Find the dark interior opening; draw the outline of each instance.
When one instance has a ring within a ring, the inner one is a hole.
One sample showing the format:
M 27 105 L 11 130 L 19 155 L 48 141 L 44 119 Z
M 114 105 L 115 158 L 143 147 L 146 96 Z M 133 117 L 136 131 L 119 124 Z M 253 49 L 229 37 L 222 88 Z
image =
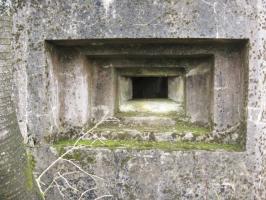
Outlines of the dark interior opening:
M 133 99 L 154 98 L 168 98 L 168 81 L 167 77 L 132 77 L 133 97 Z

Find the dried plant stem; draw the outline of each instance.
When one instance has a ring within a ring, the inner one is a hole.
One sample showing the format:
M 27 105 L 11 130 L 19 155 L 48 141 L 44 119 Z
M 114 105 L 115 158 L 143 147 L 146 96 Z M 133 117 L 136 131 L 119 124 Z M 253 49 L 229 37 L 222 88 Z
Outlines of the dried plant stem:
M 106 111 L 102 119 L 98 122 L 90 129 L 84 133 L 78 138 L 70 149 L 69 149 L 59 157 L 55 160 L 44 170 L 42 172 L 36 179 L 37 185 L 39 188 L 43 196 L 45 196 L 45 195 L 49 189 L 55 186 L 56 186 L 58 190 L 60 195 L 64 198 L 64 195 L 61 188 L 62 186 L 56 180 L 61 179 L 67 184 L 68 188 L 69 188 L 77 192 L 79 190 L 71 185 L 65 176 L 68 175 L 75 173 L 79 173 L 81 172 L 92 178 L 95 182 L 97 178 L 98 179 L 103 180 L 103 178 L 91 174 L 82 169 L 79 165 L 68 159 L 64 158 L 65 156 L 69 154 L 74 150 L 79 149 L 78 144 L 81 140 L 85 138 L 89 133 L 91 133 L 100 125 L 107 119 L 108 113 Z M 41 185 L 42 184 L 43 184 L 41 180 L 44 175 L 54 166 L 61 161 L 66 162 L 74 166 L 78 171 L 71 172 L 62 174 L 58 171 L 57 174 L 54 178 L 53 180 L 43 192 Z M 82 193 L 79 199 L 80 199 L 88 192 L 92 190 L 95 190 L 97 188 L 90 188 Z M 105 195 L 98 198 L 97 199 L 103 198 L 112 195 Z M 97 136 L 96 140 L 100 140 Z

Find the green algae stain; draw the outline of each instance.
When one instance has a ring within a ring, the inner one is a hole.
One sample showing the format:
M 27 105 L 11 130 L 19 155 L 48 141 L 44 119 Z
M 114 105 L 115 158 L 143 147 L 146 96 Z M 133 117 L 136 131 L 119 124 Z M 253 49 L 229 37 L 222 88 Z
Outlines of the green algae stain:
M 98 141 L 86 140 L 82 140 L 77 144 L 89 148 L 107 148 L 112 150 L 115 149 L 127 149 L 144 150 L 159 149 L 165 151 L 171 152 L 172 151 L 178 151 L 182 150 L 186 151 L 191 150 L 200 150 L 213 151 L 222 150 L 231 152 L 236 151 L 243 151 L 242 146 L 238 145 L 224 144 L 213 143 L 193 142 L 170 142 L 162 141 L 158 142 L 154 141 L 148 141 L 126 140 L 105 140 L 104 142 Z M 55 148 L 59 151 L 63 148 L 73 145 L 75 141 L 73 140 L 63 140 L 54 144 Z
M 89 164 L 93 164 L 96 163 L 96 159 L 95 156 L 86 154 L 87 153 L 82 152 L 77 149 L 75 150 L 74 150 L 68 154 L 63 157 L 70 160 L 73 160 L 80 161 L 81 164 L 85 164 L 85 165 Z M 60 145 L 58 146 L 56 145 L 57 148 L 56 148 L 59 154 L 60 155 L 61 155 L 66 152 L 65 147 L 67 146 L 60 146 Z
M 189 122 L 177 121 L 175 126 L 175 130 L 177 130 L 177 132 L 190 132 L 194 135 L 203 135 L 207 134 L 211 132 L 211 128 L 210 127 L 202 126 Z
M 210 127 L 206 126 L 199 125 L 194 123 L 183 121 L 176 121 L 176 125 L 162 126 L 155 125 L 153 126 L 143 126 L 135 124 L 127 125 L 120 127 L 115 124 L 104 124 L 100 125 L 97 129 L 94 130 L 99 131 L 103 131 L 120 132 L 122 131 L 126 133 L 128 129 L 135 130 L 140 132 L 144 132 L 149 131 L 155 133 L 172 132 L 176 133 L 176 135 L 188 133 L 188 132 L 191 133 L 196 136 L 205 135 L 209 134 L 212 131 Z M 127 133 L 125 136 L 128 135 Z M 123 135 L 120 136 L 123 137 Z M 121 140 L 123 140 L 122 137 Z
M 28 152 L 27 155 L 27 159 L 26 161 L 27 163 L 24 171 L 26 179 L 26 185 L 28 190 L 32 190 L 34 185 L 34 182 L 33 171 L 35 167 L 36 162 L 32 154 Z

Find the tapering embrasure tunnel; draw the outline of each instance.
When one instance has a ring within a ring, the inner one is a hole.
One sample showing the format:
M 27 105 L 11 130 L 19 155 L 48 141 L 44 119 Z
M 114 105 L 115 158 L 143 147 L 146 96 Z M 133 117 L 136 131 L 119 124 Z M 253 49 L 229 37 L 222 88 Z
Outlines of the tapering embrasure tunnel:
M 64 123 L 79 126 L 86 123 L 98 121 L 103 115 L 103 109 L 108 110 L 110 117 L 116 117 L 126 124 L 146 126 L 158 125 L 168 127 L 184 123 L 208 128 L 210 134 L 221 135 L 229 144 L 234 133 L 234 142 L 241 140 L 245 137 L 245 130 L 247 85 L 246 80 L 247 75 L 246 40 L 222 40 L 164 39 L 152 40 L 146 39 L 124 40 L 114 39 L 112 40 L 104 40 L 48 41 L 54 49 L 51 54 L 53 61 L 50 67 L 54 73 L 53 77 L 59 85 L 59 102 L 58 119 Z M 227 132 L 230 137 L 226 138 Z

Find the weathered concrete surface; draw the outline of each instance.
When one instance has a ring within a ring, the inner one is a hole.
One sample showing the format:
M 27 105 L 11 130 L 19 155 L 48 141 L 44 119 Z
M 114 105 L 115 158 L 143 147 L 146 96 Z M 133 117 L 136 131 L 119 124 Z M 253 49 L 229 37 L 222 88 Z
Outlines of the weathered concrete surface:
M 201 1 L 193 2 L 184 0 L 180 1 L 171 1 L 159 2 L 154 0 L 150 0 L 145 2 L 131 1 L 113 1 L 106 4 L 105 1 L 79 1 L 45 2 L 37 3 L 33 1 L 21 2 L 18 7 L 18 11 L 14 18 L 14 29 L 15 39 L 14 44 L 16 57 L 17 81 L 21 83 L 18 88 L 18 113 L 21 124 L 23 135 L 31 134 L 40 140 L 43 134 L 49 132 L 58 127 L 53 113 L 56 108 L 51 101 L 54 97 L 51 90 L 55 90 L 51 84 L 53 75 L 50 71 L 49 63 L 46 58 L 45 49 L 45 40 L 80 39 L 129 38 L 219 38 L 232 39 L 251 38 L 256 24 L 255 20 L 256 14 L 256 2 L 252 1 L 248 1 L 243 3 L 239 1 L 229 1 L 212 2 Z M 109 98 L 107 95 L 97 97 L 97 106 L 105 106 L 102 101 Z M 106 91 L 113 91 L 107 85 Z M 219 76 L 219 70 L 216 75 Z M 228 64 L 227 71 L 230 67 Z
M 217 70 L 208 63 L 204 63 L 190 70 L 186 75 L 186 103 L 185 105 L 187 114 L 191 117 L 191 122 L 199 122 L 207 124 L 210 123 L 210 118 L 213 123 L 212 114 L 217 112 L 212 111 L 217 109 L 215 105 L 213 108 L 213 96 L 214 92 L 213 92 L 215 81 L 213 81 L 213 70 Z M 221 123 L 219 118 L 216 122 L 218 126 L 221 124 L 229 124 L 226 122 Z M 223 81 L 227 81 L 224 78 Z M 225 117 L 222 114 L 221 116 Z M 215 104 L 218 105 L 220 104 Z
M 166 113 L 176 112 L 176 116 L 186 115 L 191 121 L 211 125 L 216 133 L 225 132 L 232 127 L 242 127 L 242 133 L 238 137 L 242 140 L 245 136 L 246 119 L 247 85 L 245 78 L 247 74 L 247 57 L 243 55 L 246 50 L 246 40 L 242 41 L 228 40 L 223 43 L 209 40 L 202 41 L 162 40 L 119 40 L 85 40 L 81 47 L 78 41 L 50 41 L 47 47 L 49 76 L 47 78 L 48 83 L 46 90 L 49 98 L 47 103 L 51 109 L 48 131 L 50 133 L 57 131 L 66 124 L 74 126 L 83 126 L 85 123 L 101 119 L 107 109 L 110 116 L 116 115 L 116 111 L 136 113 Z M 121 89 L 121 84 L 124 88 L 131 85 L 123 83 L 119 77 L 124 76 L 138 76 L 149 75 L 173 76 L 179 74 L 184 77 L 185 87 L 182 102 L 166 104 L 162 101 L 156 103 L 150 102 L 132 101 L 120 102 L 121 92 L 130 93 L 128 89 Z
M 54 109 L 51 105 L 50 94 L 53 89 L 49 86 L 51 82 L 51 74 L 45 51 L 45 40 L 76 39 L 133 38 L 199 38 L 236 39 L 249 39 L 248 51 L 243 53 L 248 59 L 248 76 L 244 79 L 248 84 L 248 105 L 244 108 L 247 112 L 246 152 L 239 154 L 220 152 L 222 153 L 206 153 L 201 165 L 209 167 L 207 171 L 208 178 L 206 182 L 211 182 L 211 178 L 223 176 L 232 182 L 234 175 L 229 173 L 233 171 L 241 174 L 237 163 L 243 163 L 250 173 L 248 180 L 252 183 L 246 193 L 246 181 L 238 176 L 236 178 L 238 187 L 244 187 L 243 193 L 237 193 L 237 199 L 263 199 L 266 195 L 265 183 L 266 179 L 266 137 L 266 109 L 265 105 L 266 99 L 265 79 L 266 75 L 265 38 L 265 17 L 266 3 L 262 0 L 238 0 L 226 1 L 202 0 L 196 1 L 184 0 L 176 1 L 172 0 L 166 1 L 151 0 L 143 1 L 134 0 L 116 1 L 99 0 L 95 1 L 90 0 L 38 1 L 30 0 L 20 2 L 17 6 L 17 12 L 14 18 L 14 57 L 17 94 L 18 116 L 21 125 L 21 129 L 25 137 L 31 136 L 40 140 L 44 134 L 52 132 L 57 126 L 53 116 Z M 188 152 L 189 156 L 184 159 L 178 159 L 178 163 L 171 161 L 166 167 L 173 167 L 178 164 L 183 176 L 186 172 L 187 167 L 193 167 L 192 158 L 194 154 L 203 154 Z M 187 185 L 186 179 L 180 179 L 181 187 L 173 189 L 178 191 L 191 184 L 192 191 L 197 191 L 197 182 L 193 182 L 197 176 L 197 170 L 193 171 L 194 168 L 189 168 L 188 172 L 195 176 L 189 179 L 192 182 Z M 217 76 L 225 69 L 230 75 L 232 70 L 238 70 L 226 65 L 215 72 Z M 96 169 L 106 169 L 101 173 L 116 173 L 106 164 Z M 229 76 L 228 88 L 236 85 L 232 81 L 236 80 L 234 76 Z M 151 183 L 152 187 L 147 183 L 144 188 L 138 190 L 150 188 L 152 192 L 158 186 Z M 138 165 L 144 165 L 148 156 L 144 156 Z M 238 102 L 229 95 L 225 101 Z M 210 187 L 205 187 L 201 191 L 199 196 L 203 197 L 203 192 Z M 226 86 L 221 81 L 217 88 Z M 122 195 L 116 190 L 113 186 L 115 195 Z M 156 162 L 151 159 L 151 167 Z M 217 62 L 223 63 L 221 59 L 217 58 Z M 215 99 L 214 103 L 223 104 Z M 144 152 L 152 156 L 152 152 Z M 176 152 L 177 156 L 184 153 Z M 161 175 L 166 171 L 160 171 Z M 180 165 L 187 162 L 187 165 Z M 100 150 L 98 155 L 102 155 Z M 185 191 L 184 194 L 191 193 Z M 163 182 L 167 185 L 171 184 Z
M 12 80 L 12 49 L 11 45 L 12 37 L 12 19 L 7 2 L 0 2 L 0 114 L 0 179 L 0 199 L 7 199 L 5 200 L 17 199 L 26 200 L 30 199 L 41 200 L 40 196 L 32 174 L 32 170 L 28 160 L 27 153 L 23 142 L 23 138 L 20 132 L 15 110 L 14 103 L 12 100 L 12 88 L 13 84 Z
M 74 161 L 84 167 L 88 172 L 104 179 L 94 181 L 88 178 L 84 180 L 88 184 L 82 185 L 77 185 L 82 192 L 96 185 L 97 189 L 88 194 L 87 198 L 98 197 L 102 195 L 110 194 L 114 197 L 106 199 L 145 199 L 149 200 L 204 199 L 252 199 L 252 194 L 249 189 L 253 186 L 250 178 L 251 172 L 247 169 L 245 161 L 246 157 L 245 153 L 238 153 L 195 151 L 189 152 L 184 151 L 174 152 L 165 152 L 158 150 L 149 150 L 143 151 L 118 149 L 116 150 L 83 148 L 73 152 L 79 155 L 78 159 Z M 41 160 L 37 169 L 39 170 L 45 166 L 54 158 L 56 150 L 52 150 L 47 147 L 40 150 L 38 156 Z M 70 171 L 74 169 L 71 165 L 59 163 L 54 170 L 60 170 L 64 172 Z M 75 181 L 83 175 L 77 174 L 73 177 L 69 178 L 70 180 L 74 179 L 72 183 L 76 185 Z M 66 192 L 66 198 L 71 199 L 75 199 L 75 194 Z M 56 189 L 50 191 L 50 195 L 56 194 Z M 60 197 L 55 198 L 60 200 Z

